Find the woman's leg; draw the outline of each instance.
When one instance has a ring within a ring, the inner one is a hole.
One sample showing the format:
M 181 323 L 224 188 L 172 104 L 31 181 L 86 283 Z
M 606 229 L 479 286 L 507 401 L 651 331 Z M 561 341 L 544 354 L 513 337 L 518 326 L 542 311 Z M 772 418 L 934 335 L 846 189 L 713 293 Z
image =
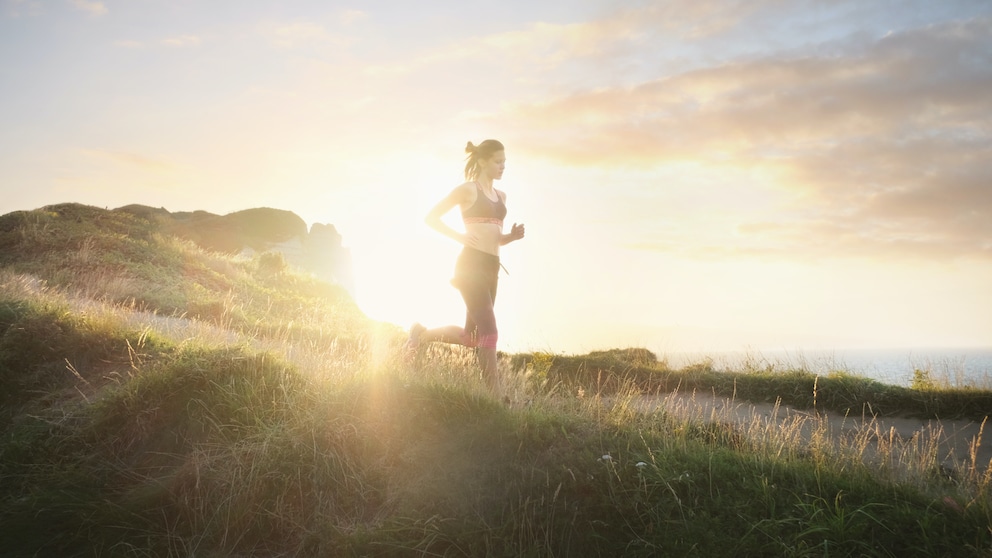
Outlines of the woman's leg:
M 500 391 L 499 380 L 497 370 L 497 352 L 496 347 L 498 336 L 493 306 L 495 291 L 495 285 L 478 284 L 461 290 L 463 298 L 466 304 L 467 314 L 465 332 L 472 336 L 478 359 L 484 381 L 497 395 Z
M 466 334 L 464 329 L 460 326 L 444 326 L 439 328 L 429 329 L 424 328 L 415 336 L 414 331 L 411 331 L 411 338 L 415 338 L 415 343 L 424 343 L 439 342 L 453 344 L 466 344 Z
M 478 357 L 483 378 L 489 388 L 497 394 L 501 394 L 501 388 L 497 371 L 497 351 L 495 347 L 491 348 L 485 347 L 478 347 Z
M 421 343 L 426 343 L 439 342 L 451 344 L 457 344 L 472 347 L 476 346 L 475 332 L 476 328 L 475 324 L 472 320 L 471 314 L 467 312 L 466 317 L 465 327 L 456 326 L 452 325 L 429 329 L 418 323 L 414 324 L 411 329 L 408 344 L 416 348 Z
M 498 382 L 497 365 L 497 351 L 494 345 L 490 347 L 479 345 L 480 339 L 477 335 L 477 329 L 473 326 L 470 331 L 460 326 L 447 326 L 431 329 L 427 329 L 419 324 L 415 324 L 411 330 L 408 346 L 415 350 L 422 343 L 438 342 L 461 345 L 476 348 L 482 375 L 487 385 L 494 391 L 499 392 L 500 387 Z
M 463 252 L 456 267 L 456 278 L 451 282 L 461 293 L 466 306 L 466 321 L 464 327 L 448 326 L 432 329 L 416 324 L 411 328 L 408 346 L 415 348 L 422 342 L 442 342 L 476 348 L 478 359 L 484 380 L 492 390 L 499 394 L 500 389 L 497 368 L 497 352 L 496 347 L 498 335 L 493 307 L 497 290 L 498 276 L 498 259 L 491 259 L 486 255 L 482 263 L 483 271 L 476 269 L 480 263 L 471 261 L 471 252 Z

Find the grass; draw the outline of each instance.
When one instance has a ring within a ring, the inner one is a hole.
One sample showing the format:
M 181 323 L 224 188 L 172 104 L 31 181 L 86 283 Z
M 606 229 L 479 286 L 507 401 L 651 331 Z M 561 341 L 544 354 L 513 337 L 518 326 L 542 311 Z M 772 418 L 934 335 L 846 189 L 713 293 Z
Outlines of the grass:
M 571 391 L 580 389 L 612 394 L 629 382 L 642 392 L 700 391 L 757 402 L 776 402 L 804 409 L 885 416 L 906 416 L 922 418 L 983 420 L 992 407 L 992 389 L 970 386 L 957 386 L 937 380 L 924 371 L 918 371 L 912 387 L 889 385 L 841 370 L 822 375 L 800 368 L 778 369 L 772 366 L 727 371 L 715 369 L 710 361 L 704 361 L 674 370 L 642 348 L 594 352 L 583 356 L 555 355 L 544 353 L 512 355 L 513 367 L 518 370 L 534 370 L 546 387 Z
M 846 374 L 817 376 L 801 370 L 715 370 L 705 363 L 674 370 L 641 348 L 583 355 L 502 355 L 500 366 L 514 403 L 508 406 L 485 391 L 469 351 L 433 346 L 411 364 L 402 357 L 400 328 L 367 320 L 339 290 L 294 272 L 271 255 L 244 260 L 210 254 L 157 233 L 152 226 L 88 207 L 60 207 L 0 218 L 3 267 L 0 271 L 0 548 L 9 556 L 992 556 L 992 478 L 981 462 L 954 479 L 941 472 L 935 450 L 924 441 L 889 440 L 871 420 L 853 435 L 837 440 L 814 413 L 805 419 L 735 421 L 723 410 L 700 416 L 689 397 L 676 405 L 642 407 L 643 394 L 715 393 L 763 401 L 769 394 L 800 407 L 922 415 L 984 404 L 987 391 L 930 384 L 898 389 Z M 81 233 L 93 238 L 87 265 L 66 265 L 76 255 L 57 246 L 72 245 Z

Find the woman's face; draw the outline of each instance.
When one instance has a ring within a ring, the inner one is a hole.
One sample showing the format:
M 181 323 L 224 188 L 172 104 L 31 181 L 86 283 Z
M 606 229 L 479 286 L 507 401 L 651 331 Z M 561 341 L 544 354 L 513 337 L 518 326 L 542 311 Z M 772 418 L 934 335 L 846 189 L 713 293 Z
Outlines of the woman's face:
M 500 180 L 505 169 L 505 165 L 506 159 L 504 150 L 496 151 L 489 159 L 487 159 L 480 161 L 480 175 L 489 177 L 495 180 Z

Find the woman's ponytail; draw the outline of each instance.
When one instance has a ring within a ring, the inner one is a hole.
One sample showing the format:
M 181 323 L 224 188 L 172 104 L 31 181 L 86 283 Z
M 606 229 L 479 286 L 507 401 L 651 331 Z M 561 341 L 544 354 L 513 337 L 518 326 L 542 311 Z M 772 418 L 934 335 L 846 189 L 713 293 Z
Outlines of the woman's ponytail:
M 464 171 L 466 180 L 473 180 L 477 178 L 479 173 L 479 162 L 490 158 L 494 154 L 499 151 L 503 151 L 504 147 L 502 143 L 494 139 L 487 139 L 477 146 L 470 141 L 467 142 L 465 150 L 468 154 Z

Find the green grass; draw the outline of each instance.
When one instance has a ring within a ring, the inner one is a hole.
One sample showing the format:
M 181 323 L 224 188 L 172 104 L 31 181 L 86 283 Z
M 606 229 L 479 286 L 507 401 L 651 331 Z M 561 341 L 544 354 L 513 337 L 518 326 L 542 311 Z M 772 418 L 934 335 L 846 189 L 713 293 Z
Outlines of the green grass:
M 413 363 L 404 361 L 400 328 L 367 320 L 340 290 L 296 273 L 273 255 L 244 260 L 211 254 L 157 233 L 152 224 L 86 207 L 64 206 L 0 218 L 0 243 L 6 247 L 0 281 L 0 554 L 13 556 L 992 556 L 992 480 L 987 468 L 975 467 L 956 480 L 945 477 L 927 452 L 917 460 L 871 459 L 860 435 L 838 446 L 818 421 L 743 424 L 671 409 L 641 410 L 639 396 L 678 389 L 829 409 L 946 416 L 945 408 L 971 417 L 989 393 L 928 383 L 900 389 L 843 373 L 818 376 L 803 370 L 715 370 L 706 363 L 674 370 L 641 348 L 583 355 L 501 355 L 501 368 L 514 403 L 508 406 L 484 389 L 470 352 L 435 346 Z M 94 248 L 82 266 L 68 249 L 83 233 Z M 138 290 L 136 296 L 120 296 L 124 285 Z
M 934 380 L 922 372 L 916 374 L 924 378 L 907 387 L 886 384 L 841 370 L 819 375 L 804 369 L 777 369 L 770 367 L 739 370 L 716 370 L 707 360 L 675 370 L 646 351 L 625 349 L 590 353 L 582 356 L 554 355 L 543 353 L 512 355 L 513 367 L 518 370 L 536 370 L 546 390 L 563 390 L 573 392 L 578 389 L 602 393 L 612 393 L 631 383 L 642 392 L 699 391 L 756 402 L 776 402 L 804 409 L 814 409 L 844 414 L 917 417 L 922 418 L 983 420 L 992 408 L 992 390 L 971 386 L 956 386 Z

